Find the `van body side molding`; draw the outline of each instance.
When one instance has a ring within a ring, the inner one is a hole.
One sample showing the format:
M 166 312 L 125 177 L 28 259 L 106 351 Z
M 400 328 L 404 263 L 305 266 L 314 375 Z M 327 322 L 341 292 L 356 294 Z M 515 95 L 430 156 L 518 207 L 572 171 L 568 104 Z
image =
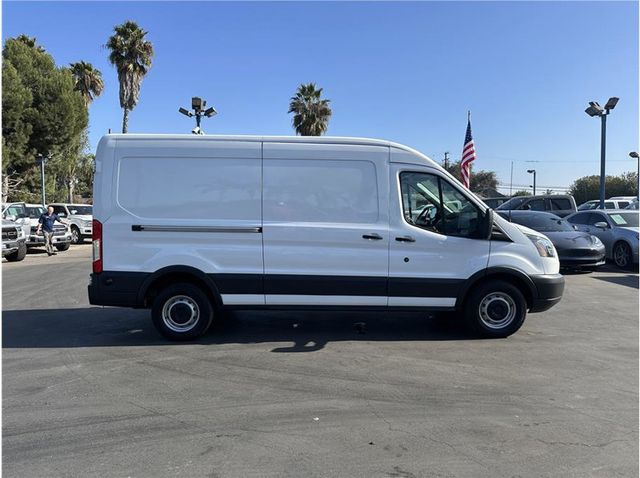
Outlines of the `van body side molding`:
M 233 226 L 190 226 L 172 225 L 168 226 L 162 225 L 132 225 L 131 230 L 135 232 L 189 232 L 212 233 L 262 233 L 262 227 L 256 226 L 243 227 Z

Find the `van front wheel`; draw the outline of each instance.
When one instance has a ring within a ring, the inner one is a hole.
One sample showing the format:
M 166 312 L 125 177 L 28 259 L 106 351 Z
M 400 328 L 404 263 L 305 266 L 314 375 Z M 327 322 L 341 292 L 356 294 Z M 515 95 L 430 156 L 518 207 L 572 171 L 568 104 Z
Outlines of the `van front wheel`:
M 494 281 L 478 285 L 471 293 L 466 303 L 465 316 L 467 324 L 474 332 L 486 337 L 506 337 L 516 332 L 521 326 L 526 318 L 527 306 L 526 301 L 521 291 L 516 287 L 506 282 L 500 281 Z
M 179 341 L 192 340 L 204 334 L 211 325 L 213 318 L 213 307 L 208 297 L 199 287 L 189 283 L 178 283 L 167 287 L 159 292 L 153 303 L 151 314 L 154 325 L 161 334 L 170 340 Z

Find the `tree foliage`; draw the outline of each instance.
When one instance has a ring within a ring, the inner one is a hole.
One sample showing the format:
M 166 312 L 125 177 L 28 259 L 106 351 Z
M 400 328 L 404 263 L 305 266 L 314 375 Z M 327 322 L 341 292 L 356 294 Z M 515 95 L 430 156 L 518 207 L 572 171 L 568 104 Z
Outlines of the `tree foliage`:
M 470 190 L 475 193 L 487 196 L 485 193 L 493 195 L 493 191 L 497 191 L 498 183 L 496 172 L 481 170 L 474 173 L 473 169 L 470 173 Z M 454 176 L 454 177 L 462 182 L 461 177 L 461 165 L 460 167 L 461 160 L 447 165 L 443 165 L 448 172 Z
M 82 61 L 70 64 L 70 68 L 74 81 L 74 87 L 83 97 L 87 106 L 97 97 L 100 96 L 104 88 L 104 85 L 101 72 L 90 63 Z
M 616 196 L 637 196 L 638 192 L 637 176 L 637 172 L 629 172 L 616 176 L 606 176 L 605 181 L 605 198 Z M 589 200 L 599 199 L 600 195 L 599 191 L 600 175 L 593 175 L 579 178 L 573 182 L 569 191 L 574 197 L 578 205 Z
M 328 127 L 328 122 L 332 114 L 328 99 L 321 99 L 323 88 L 316 88 L 315 82 L 306 84 L 301 84 L 298 88 L 295 96 L 291 97 L 288 113 L 294 113 L 292 123 L 297 135 L 306 136 L 319 136 L 325 133 Z
M 518 190 L 514 192 L 511 197 L 526 196 L 531 196 L 532 194 L 530 191 L 526 190 Z
M 142 81 L 150 68 L 154 52 L 152 43 L 146 39 L 147 32 L 142 29 L 133 21 L 128 21 L 114 28 L 114 33 L 108 40 L 105 46 L 110 50 L 109 60 L 111 64 L 115 66 L 118 74 L 119 86 L 119 97 L 120 105 L 123 110 L 123 116 L 122 133 L 128 133 L 128 113 L 137 105 L 139 97 Z
M 3 200 L 37 200 L 40 195 L 40 175 L 35 160 L 37 154 L 52 157 L 52 172 L 56 170 L 55 164 L 78 159 L 71 151 L 77 152 L 82 145 L 81 137 L 88 124 L 88 112 L 82 97 L 74 88 L 74 82 L 70 70 L 56 66 L 54 60 L 34 38 L 22 36 L 7 39 L 3 49 L 2 84 L 3 106 L 2 144 Z M 60 179 L 55 174 L 47 180 L 47 194 L 54 199 L 60 193 L 57 189 Z

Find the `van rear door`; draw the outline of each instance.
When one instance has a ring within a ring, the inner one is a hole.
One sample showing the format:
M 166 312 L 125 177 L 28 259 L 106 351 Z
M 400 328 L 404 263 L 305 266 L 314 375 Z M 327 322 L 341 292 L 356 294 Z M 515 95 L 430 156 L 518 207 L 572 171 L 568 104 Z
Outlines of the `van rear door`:
M 362 305 L 387 306 L 388 251 L 389 243 L 388 220 L 388 147 L 329 144 L 265 143 L 263 151 L 264 182 L 263 201 L 263 229 L 266 303 L 273 305 Z

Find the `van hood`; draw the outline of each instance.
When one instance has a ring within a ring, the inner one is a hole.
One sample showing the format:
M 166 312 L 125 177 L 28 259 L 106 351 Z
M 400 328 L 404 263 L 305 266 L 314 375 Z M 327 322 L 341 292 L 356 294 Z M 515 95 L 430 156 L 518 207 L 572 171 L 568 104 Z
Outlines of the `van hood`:
M 518 229 L 522 232 L 527 235 L 539 236 L 548 239 L 547 236 L 539 232 L 525 226 L 518 224 L 514 223 L 510 223 L 512 224 Z

